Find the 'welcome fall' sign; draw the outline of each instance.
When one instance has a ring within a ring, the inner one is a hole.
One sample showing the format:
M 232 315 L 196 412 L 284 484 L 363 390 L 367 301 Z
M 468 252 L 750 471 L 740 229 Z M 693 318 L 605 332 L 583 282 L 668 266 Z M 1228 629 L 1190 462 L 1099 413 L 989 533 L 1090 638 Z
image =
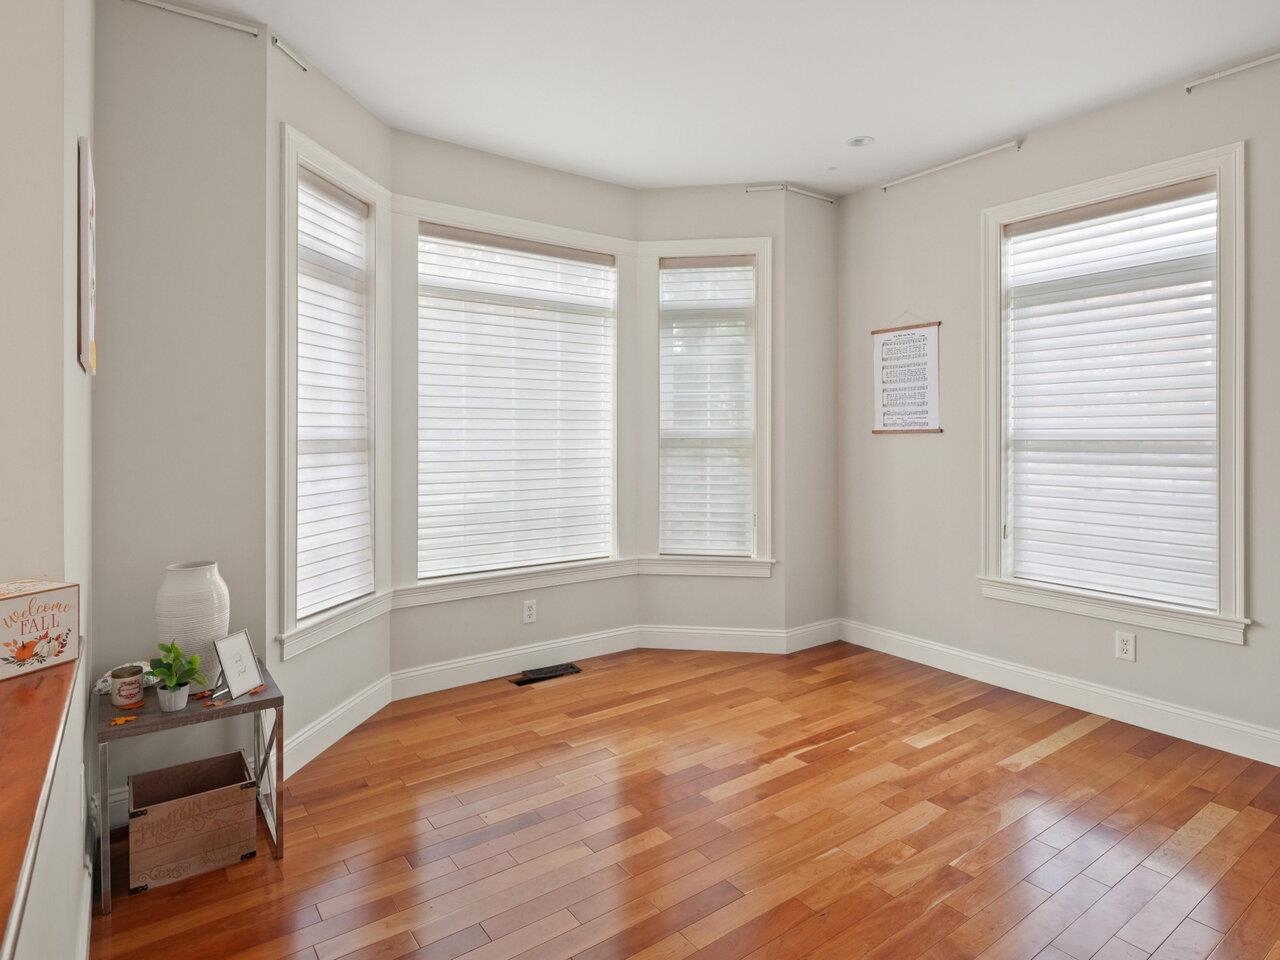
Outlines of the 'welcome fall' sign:
M 28 673 L 38 669 L 74 660 L 79 654 L 79 585 L 43 580 L 28 579 L 0 583 L 0 680 Z

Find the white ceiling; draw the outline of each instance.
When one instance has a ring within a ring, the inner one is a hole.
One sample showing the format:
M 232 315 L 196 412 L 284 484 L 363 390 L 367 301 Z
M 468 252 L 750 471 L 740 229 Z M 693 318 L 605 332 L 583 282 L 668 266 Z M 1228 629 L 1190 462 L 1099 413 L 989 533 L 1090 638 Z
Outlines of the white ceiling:
M 1280 2 L 1272 0 L 480 0 L 214 0 L 221 9 L 267 23 L 288 43 L 389 124 L 405 130 L 633 187 L 790 180 L 840 193 L 912 171 L 1022 134 L 1042 124 L 1164 84 L 1181 81 L 1280 48 Z M 876 145 L 854 151 L 844 141 L 855 134 L 872 134 Z

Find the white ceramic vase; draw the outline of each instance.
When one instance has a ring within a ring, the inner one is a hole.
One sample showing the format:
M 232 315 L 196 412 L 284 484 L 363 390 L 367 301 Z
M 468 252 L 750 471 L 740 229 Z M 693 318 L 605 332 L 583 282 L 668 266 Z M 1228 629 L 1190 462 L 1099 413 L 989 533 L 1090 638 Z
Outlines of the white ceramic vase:
M 187 704 L 190 688 L 190 684 L 185 684 L 176 689 L 168 689 L 162 686 L 157 686 L 159 706 L 162 712 L 174 712 L 184 710 Z
M 159 641 L 163 643 L 176 642 L 186 654 L 198 654 L 207 684 L 216 685 L 219 670 L 214 641 L 228 636 L 230 608 L 228 590 L 215 561 L 195 561 L 170 564 L 156 598 L 155 609 Z

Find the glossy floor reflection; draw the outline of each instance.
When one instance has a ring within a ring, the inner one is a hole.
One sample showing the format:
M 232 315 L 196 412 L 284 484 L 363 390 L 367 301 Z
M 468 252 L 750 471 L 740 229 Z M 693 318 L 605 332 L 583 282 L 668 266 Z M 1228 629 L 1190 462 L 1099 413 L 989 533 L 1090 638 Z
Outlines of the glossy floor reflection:
M 1277 768 L 838 642 L 785 657 L 641 650 L 581 662 L 583 674 L 521 688 L 499 680 L 395 702 L 290 779 L 288 857 L 253 861 L 118 902 L 111 917 L 95 917 L 93 957 L 330 960 L 509 960 L 870 958 L 1108 960 L 1194 958 L 1280 960 L 1280 779 Z

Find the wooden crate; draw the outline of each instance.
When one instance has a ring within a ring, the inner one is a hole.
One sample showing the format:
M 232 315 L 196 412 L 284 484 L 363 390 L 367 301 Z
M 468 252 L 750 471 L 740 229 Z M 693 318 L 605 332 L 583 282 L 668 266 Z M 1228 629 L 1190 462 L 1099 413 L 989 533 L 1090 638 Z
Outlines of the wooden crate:
M 237 752 L 130 776 L 128 781 L 129 801 L 129 893 L 136 893 L 238 862 L 256 855 L 256 785 L 243 752 Z

